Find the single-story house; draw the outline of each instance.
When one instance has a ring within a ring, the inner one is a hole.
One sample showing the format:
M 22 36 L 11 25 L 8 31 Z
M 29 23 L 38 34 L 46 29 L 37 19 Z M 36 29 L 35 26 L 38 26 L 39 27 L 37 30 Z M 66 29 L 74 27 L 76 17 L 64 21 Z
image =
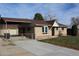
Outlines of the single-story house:
M 52 37 L 61 35 L 62 36 L 67 36 L 67 27 L 64 25 L 59 23 L 55 20 L 46 21 L 42 20 L 33 20 L 29 19 L 15 18 L 11 18 L 1 17 L 0 20 L 0 36 L 4 36 L 5 33 L 10 33 L 11 36 L 16 36 L 21 35 L 31 38 L 37 39 L 41 39 L 52 38 Z

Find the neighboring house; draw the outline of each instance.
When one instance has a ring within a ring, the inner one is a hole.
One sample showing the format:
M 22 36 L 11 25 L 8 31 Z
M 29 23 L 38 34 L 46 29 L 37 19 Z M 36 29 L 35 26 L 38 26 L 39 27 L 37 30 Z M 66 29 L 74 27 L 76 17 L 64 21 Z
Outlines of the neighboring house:
M 0 36 L 4 36 L 5 33 L 10 33 L 11 36 L 14 36 L 23 35 L 30 38 L 41 39 L 52 38 L 52 37 L 61 35 L 62 36 L 67 36 L 67 27 L 65 25 L 61 24 L 54 20 L 50 21 L 36 20 L 27 19 L 15 18 L 9 18 L 1 17 L 0 22 Z

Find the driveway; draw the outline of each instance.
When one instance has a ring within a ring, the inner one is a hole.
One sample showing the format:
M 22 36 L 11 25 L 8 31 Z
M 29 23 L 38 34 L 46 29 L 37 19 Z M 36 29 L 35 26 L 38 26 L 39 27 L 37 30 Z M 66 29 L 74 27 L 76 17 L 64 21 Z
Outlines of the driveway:
M 76 50 L 67 48 L 54 45 L 53 45 L 46 43 L 40 42 L 36 40 L 26 40 L 22 41 L 17 41 L 15 42 L 18 48 L 19 47 L 25 49 L 27 51 L 28 51 L 37 56 L 79 56 L 79 50 Z
M 25 49 L 15 46 L 9 45 L 4 45 L 8 42 L 6 42 L 2 40 L 0 40 L 0 56 L 30 56 L 35 55 L 30 52 L 25 50 Z

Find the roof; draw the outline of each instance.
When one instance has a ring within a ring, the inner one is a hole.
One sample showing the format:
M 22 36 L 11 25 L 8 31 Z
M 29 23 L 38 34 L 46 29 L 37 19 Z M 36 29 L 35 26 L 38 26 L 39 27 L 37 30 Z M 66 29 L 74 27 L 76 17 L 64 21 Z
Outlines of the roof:
M 31 23 L 37 26 L 44 26 L 45 25 L 52 26 L 56 20 L 48 20 L 50 21 L 38 20 L 29 19 L 17 18 L 11 18 L 1 17 L 2 20 L 8 22 L 16 22 L 27 23 Z M 66 25 L 61 24 L 57 22 L 59 25 L 59 27 L 66 27 Z
M 66 25 L 58 23 L 59 25 L 59 27 L 68 27 Z
M 27 23 L 31 23 L 31 19 L 27 19 L 19 18 L 9 18 L 1 17 L 2 20 L 8 22 L 22 22 Z
M 51 20 L 46 22 L 50 23 L 49 24 L 53 25 L 56 20 Z M 68 27 L 66 26 L 67 25 L 61 24 L 57 22 L 60 28 L 61 27 Z
M 48 22 L 46 23 L 53 25 L 55 21 L 56 20 L 50 20 L 45 22 Z
M 50 26 L 51 24 L 50 25 L 47 21 L 41 20 L 33 20 L 32 23 L 37 26 L 41 26 L 46 25 Z
M 2 20 L 8 22 L 16 22 L 27 23 L 31 23 L 37 26 L 50 25 L 50 24 L 45 21 L 41 20 L 37 20 L 29 19 L 17 18 L 11 18 L 1 17 Z

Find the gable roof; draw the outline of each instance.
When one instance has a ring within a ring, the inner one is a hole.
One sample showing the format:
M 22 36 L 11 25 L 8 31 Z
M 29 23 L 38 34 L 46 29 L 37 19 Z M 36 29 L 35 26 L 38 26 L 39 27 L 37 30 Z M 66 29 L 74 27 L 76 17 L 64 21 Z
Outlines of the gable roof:
M 56 21 L 60 28 L 61 27 L 68 27 L 66 25 L 58 23 L 56 20 L 55 20 L 46 21 L 50 24 L 53 25 L 55 21 Z

